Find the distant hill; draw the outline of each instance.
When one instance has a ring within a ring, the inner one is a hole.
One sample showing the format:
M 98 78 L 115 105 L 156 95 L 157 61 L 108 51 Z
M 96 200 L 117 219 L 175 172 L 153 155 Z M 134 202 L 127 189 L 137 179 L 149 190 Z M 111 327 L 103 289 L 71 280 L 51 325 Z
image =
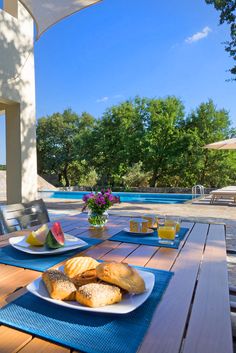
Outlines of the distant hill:
M 56 187 L 55 187 L 40 176 L 38 174 L 38 190 L 44 190 L 42 189 L 52 190 L 56 190 Z M 6 193 L 6 171 L 0 170 L 0 193 L 1 195 L 5 195 Z

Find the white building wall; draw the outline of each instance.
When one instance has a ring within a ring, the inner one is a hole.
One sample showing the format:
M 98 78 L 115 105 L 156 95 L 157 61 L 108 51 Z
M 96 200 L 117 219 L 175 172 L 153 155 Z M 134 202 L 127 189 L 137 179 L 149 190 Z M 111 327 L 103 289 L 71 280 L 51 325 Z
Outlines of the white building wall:
M 35 83 L 34 60 L 33 21 L 30 15 L 20 3 L 15 0 L 5 0 L 5 10 L 0 10 L 0 107 L 6 110 L 6 152 L 7 174 L 7 199 L 8 203 L 13 203 L 32 200 L 37 198 L 37 172 L 36 149 L 36 143 L 35 96 Z

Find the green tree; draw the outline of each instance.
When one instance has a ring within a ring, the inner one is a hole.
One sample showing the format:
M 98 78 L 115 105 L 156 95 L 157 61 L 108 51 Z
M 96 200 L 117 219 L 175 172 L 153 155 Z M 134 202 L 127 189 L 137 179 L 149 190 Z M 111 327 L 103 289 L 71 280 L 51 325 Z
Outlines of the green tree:
M 126 172 L 128 167 L 141 160 L 143 138 L 145 131 L 144 120 L 144 116 L 147 112 L 145 108 L 146 103 L 146 99 L 141 99 L 137 97 L 133 100 L 127 101 L 116 106 L 114 106 L 107 110 L 99 121 L 98 121 L 91 137 L 91 142 L 93 147 L 90 151 L 90 159 L 95 167 L 100 177 L 100 183 L 103 185 L 109 185 L 113 186 L 116 181 L 116 184 L 122 184 L 122 177 Z
M 174 175 L 179 153 L 179 139 L 181 131 L 179 127 L 183 124 L 184 114 L 184 108 L 182 103 L 177 97 L 168 97 L 165 99 L 153 99 L 149 101 L 145 124 L 146 129 L 145 138 L 144 136 L 145 142 L 143 164 L 146 171 L 151 171 L 152 175 L 150 186 L 154 187 L 158 185 L 162 187 L 162 180 L 167 176 Z
M 220 11 L 220 24 L 226 23 L 230 25 L 230 32 L 231 40 L 226 42 L 225 41 L 226 46 L 225 49 L 233 59 L 235 62 L 236 60 L 236 1 L 234 0 L 205 0 L 207 4 L 213 4 L 216 9 L 216 10 Z M 232 75 L 236 75 L 236 65 L 235 65 L 228 71 L 230 71 Z
M 62 114 L 56 113 L 50 116 L 39 119 L 37 126 L 37 143 L 38 169 L 39 173 L 56 174 L 60 183 L 65 183 L 65 186 L 69 186 L 70 182 L 68 170 L 71 163 L 79 158 L 79 153 L 82 148 L 80 143 L 82 139 L 82 135 L 87 133 L 89 127 L 93 124 L 94 120 L 89 114 L 83 113 L 80 117 L 70 109 L 66 109 Z
M 51 116 L 39 119 L 37 127 L 37 141 L 39 173 L 53 174 L 58 176 L 59 181 L 67 186 L 71 185 L 88 186 L 92 188 L 96 185 L 100 186 L 147 186 L 171 186 L 190 187 L 196 184 L 200 183 L 206 186 L 222 186 L 226 184 L 235 183 L 236 167 L 236 156 L 235 152 L 204 150 L 204 145 L 236 135 L 236 131 L 232 129 L 228 112 L 223 109 L 217 109 L 212 100 L 201 104 L 186 117 L 181 100 L 175 97 L 169 97 L 162 99 L 137 98 L 127 101 L 106 110 L 101 119 L 95 120 L 89 113 L 84 113 L 80 116 L 70 110 L 65 110 L 62 114 L 56 113 Z
M 94 168 L 87 163 L 86 160 L 78 161 L 76 160 L 71 163 L 70 164 L 68 168 L 68 176 L 70 183 L 70 185 L 76 186 L 77 185 L 81 187 L 82 186 L 89 187 L 93 188 L 97 183 L 98 177 L 96 172 Z
M 182 162 L 183 166 L 181 175 L 181 179 L 185 182 L 183 183 L 188 186 L 200 183 L 206 186 L 218 187 L 234 181 L 235 177 L 234 176 L 236 171 L 235 156 L 234 152 L 204 149 L 204 145 L 231 137 L 234 132 L 231 128 L 228 112 L 223 109 L 217 109 L 212 100 L 210 100 L 206 103 L 200 104 L 198 108 L 190 113 L 185 122 L 185 152 L 182 156 Z
M 123 181 L 126 188 L 133 187 L 145 187 L 149 186 L 149 181 L 151 177 L 151 174 L 152 173 L 143 171 L 142 166 L 142 162 L 138 162 L 140 163 L 135 163 L 133 166 L 128 168 L 126 173 L 123 177 Z

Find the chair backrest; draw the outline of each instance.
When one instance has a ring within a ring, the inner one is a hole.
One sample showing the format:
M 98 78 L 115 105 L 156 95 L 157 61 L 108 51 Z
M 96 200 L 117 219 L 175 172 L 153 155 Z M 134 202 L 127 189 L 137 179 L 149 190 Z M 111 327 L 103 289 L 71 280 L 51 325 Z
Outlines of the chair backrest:
M 46 207 L 44 202 L 41 198 L 40 200 L 36 200 L 31 202 L 26 203 L 9 205 L 3 206 L 0 212 L 0 219 L 4 232 L 2 233 L 8 233 L 13 232 L 19 230 L 26 229 L 34 226 L 39 225 L 46 223 L 50 221 Z

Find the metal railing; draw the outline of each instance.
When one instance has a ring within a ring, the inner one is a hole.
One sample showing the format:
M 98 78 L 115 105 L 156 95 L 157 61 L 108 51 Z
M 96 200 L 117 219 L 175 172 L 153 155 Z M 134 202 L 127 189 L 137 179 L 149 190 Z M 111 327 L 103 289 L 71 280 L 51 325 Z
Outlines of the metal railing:
M 192 187 L 192 197 L 193 199 L 198 197 L 200 195 L 201 197 L 205 195 L 205 190 L 204 186 L 200 185 L 196 185 Z

